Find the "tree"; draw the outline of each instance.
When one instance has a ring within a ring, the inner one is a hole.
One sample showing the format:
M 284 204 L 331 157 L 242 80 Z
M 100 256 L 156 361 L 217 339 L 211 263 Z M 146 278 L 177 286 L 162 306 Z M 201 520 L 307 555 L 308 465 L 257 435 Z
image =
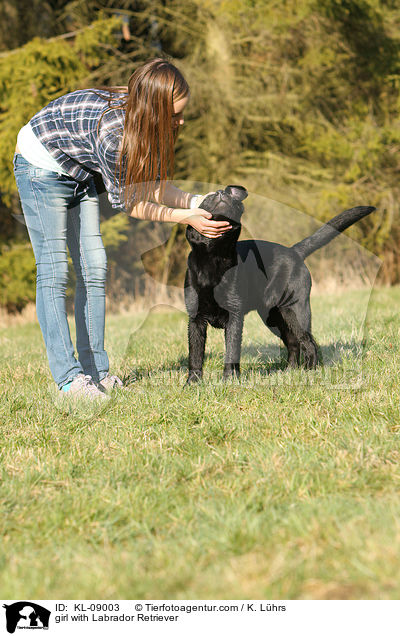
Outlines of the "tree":
M 99 20 L 71 37 L 69 34 L 48 40 L 35 38 L 26 45 L 3 56 L 0 61 L 0 188 L 3 194 L 3 199 L 6 204 L 10 204 L 10 197 L 16 188 L 12 172 L 12 158 L 18 131 L 42 107 L 63 93 L 74 90 L 87 81 L 88 76 L 109 57 L 111 45 L 115 42 L 114 31 L 120 26 L 117 18 Z
M 191 99 L 184 128 L 177 142 L 175 178 L 205 183 L 238 183 L 326 220 L 335 211 L 363 203 L 376 205 L 380 212 L 351 229 L 351 235 L 381 255 L 392 254 L 384 279 L 393 282 L 400 281 L 398 152 L 400 147 L 400 37 L 399 14 L 396 3 L 373 0 L 215 0 L 74 0 L 65 3 L 54 0 L 49 6 L 55 9 L 57 29 L 68 24 L 82 30 L 82 38 L 66 36 L 55 40 L 34 40 L 0 59 L 0 188 L 8 202 L 14 188 L 10 164 L 17 129 L 42 105 L 60 93 L 85 85 L 123 84 L 139 62 L 161 53 L 166 54 L 183 70 L 191 87 Z M 152 224 L 140 223 L 141 239 L 135 221 L 127 232 L 126 251 L 119 252 L 120 284 L 131 290 L 132 271 L 140 270 L 131 258 L 155 233 Z M 170 242 L 164 235 L 168 253 L 160 252 L 150 269 L 163 280 L 168 270 L 178 281 L 185 266 L 184 254 L 186 246 L 182 229 L 177 230 Z M 121 12 L 129 22 L 130 40 L 123 40 L 120 26 L 115 30 L 95 27 L 101 11 L 112 19 Z M 31 69 L 28 83 L 26 68 Z

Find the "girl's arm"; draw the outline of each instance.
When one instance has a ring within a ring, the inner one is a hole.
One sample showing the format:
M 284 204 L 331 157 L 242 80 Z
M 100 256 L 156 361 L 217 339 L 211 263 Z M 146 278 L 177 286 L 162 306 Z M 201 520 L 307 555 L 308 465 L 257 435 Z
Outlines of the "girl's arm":
M 165 182 L 164 192 L 161 200 L 161 196 L 160 187 L 157 183 L 154 193 L 154 201 L 161 204 L 174 208 L 190 208 L 190 201 L 193 195 L 190 193 L 185 192 L 181 190 L 169 182 Z
M 155 189 L 153 199 L 159 202 L 155 203 L 148 201 L 140 201 L 131 208 L 129 215 L 135 218 L 157 221 L 179 223 L 191 225 L 200 233 L 209 238 L 215 238 L 222 235 L 225 231 L 231 228 L 229 222 L 223 221 L 212 221 L 212 214 L 200 208 L 188 209 L 192 194 L 183 192 L 171 184 L 166 184 L 163 199 L 163 206 L 159 200 L 160 194 L 159 188 Z
M 205 210 L 196 208 L 191 210 L 178 208 L 172 208 L 160 205 L 156 203 L 140 201 L 130 209 L 129 215 L 135 218 L 157 221 L 179 223 L 191 225 L 200 233 L 209 238 L 216 238 L 220 236 L 227 230 L 231 228 L 229 222 L 223 221 L 215 221 L 211 220 L 212 215 Z

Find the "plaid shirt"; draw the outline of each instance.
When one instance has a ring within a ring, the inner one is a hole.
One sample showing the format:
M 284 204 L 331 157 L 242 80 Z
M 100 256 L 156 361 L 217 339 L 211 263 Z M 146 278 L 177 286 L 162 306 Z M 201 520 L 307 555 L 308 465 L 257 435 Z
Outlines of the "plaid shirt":
M 109 200 L 113 208 L 126 208 L 121 200 L 119 184 L 116 176 L 119 172 L 119 150 L 122 138 L 125 115 L 124 108 L 108 111 L 108 100 L 103 98 L 109 96 L 108 91 L 87 89 L 76 91 L 60 97 L 51 102 L 36 114 L 29 122 L 34 133 L 50 154 L 67 173 L 77 181 L 84 182 L 93 177 L 93 171 L 101 173 Z M 116 105 L 125 95 L 113 99 L 112 105 Z M 98 123 L 104 112 L 99 128 L 97 131 Z

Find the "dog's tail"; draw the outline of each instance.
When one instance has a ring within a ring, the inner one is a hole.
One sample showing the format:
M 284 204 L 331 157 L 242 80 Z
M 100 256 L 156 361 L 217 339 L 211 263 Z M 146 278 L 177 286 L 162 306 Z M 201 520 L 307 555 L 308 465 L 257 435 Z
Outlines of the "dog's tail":
M 373 212 L 377 208 L 370 206 L 358 206 L 343 212 L 332 219 L 320 228 L 312 235 L 295 244 L 293 247 L 304 260 L 311 254 L 325 245 L 335 238 L 340 233 L 359 220 Z

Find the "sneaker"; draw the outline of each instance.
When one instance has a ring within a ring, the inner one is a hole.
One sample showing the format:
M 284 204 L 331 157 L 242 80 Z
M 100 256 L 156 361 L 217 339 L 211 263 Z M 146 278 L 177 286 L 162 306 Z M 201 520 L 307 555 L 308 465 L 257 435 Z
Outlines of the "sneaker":
M 111 393 L 114 389 L 123 387 L 123 383 L 122 381 L 118 376 L 107 374 L 99 383 L 100 386 L 104 389 L 106 393 Z
M 86 398 L 90 400 L 96 400 L 98 399 L 103 400 L 109 398 L 103 391 L 99 389 L 93 381 L 91 376 L 80 373 L 74 378 L 72 382 L 68 384 L 68 388 L 62 387 L 61 392 L 63 396 L 70 398 Z

